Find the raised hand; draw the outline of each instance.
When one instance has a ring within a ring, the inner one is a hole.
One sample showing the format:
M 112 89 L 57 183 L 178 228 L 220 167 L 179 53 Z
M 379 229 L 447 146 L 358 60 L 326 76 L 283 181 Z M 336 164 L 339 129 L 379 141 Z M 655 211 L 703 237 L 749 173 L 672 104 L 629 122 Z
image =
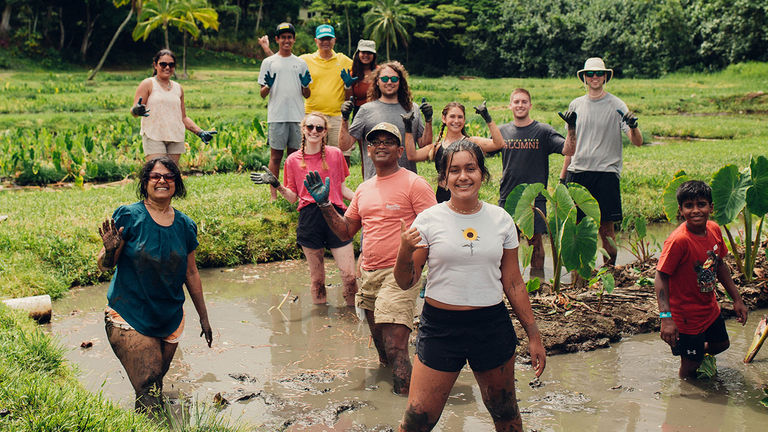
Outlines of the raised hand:
M 318 172 L 319 171 L 311 171 L 306 176 L 304 183 L 307 190 L 313 198 L 319 207 L 328 207 L 330 204 L 329 200 L 330 184 L 330 178 L 326 176 L 324 184 Z
M 490 115 L 486 105 L 486 101 L 485 100 L 479 105 L 474 107 L 476 113 L 482 117 L 486 123 L 491 123 L 492 119 Z
M 419 232 L 415 227 L 407 228 L 404 220 L 401 218 L 401 242 L 400 249 L 407 253 L 412 254 L 416 249 L 423 248 L 427 248 L 428 246 L 422 243 L 422 238 Z
M 419 107 L 424 117 L 425 125 L 426 123 L 430 123 L 432 122 L 433 112 L 433 107 L 427 102 L 425 97 L 422 97 L 421 103 Z
M 311 83 L 312 79 L 309 71 L 308 68 L 304 74 L 299 74 L 299 78 L 300 80 L 301 86 L 306 88 Z
M 343 80 L 345 88 L 351 88 L 355 83 L 358 79 L 358 77 L 352 77 L 349 69 L 342 69 L 340 73 L 341 79 Z
M 258 184 L 269 184 L 276 188 L 280 186 L 279 180 L 277 178 L 267 167 L 262 165 L 261 169 L 264 171 L 263 173 L 253 172 L 250 174 L 250 178 L 253 183 Z
M 634 114 L 633 112 L 629 111 L 626 114 L 622 112 L 623 111 L 616 109 L 617 113 L 622 117 L 622 121 L 628 125 L 631 129 L 634 129 L 638 127 L 638 119 Z
M 117 229 L 113 219 L 109 218 L 104 221 L 101 227 L 99 227 L 99 233 L 102 239 L 103 244 L 106 251 L 113 252 L 117 250 L 122 242 L 122 238 L 121 235 L 123 231 L 124 227 Z
M 570 110 L 565 113 L 559 112 L 558 111 L 558 115 L 567 123 L 568 129 L 575 129 L 576 125 L 577 117 L 577 115 L 575 111 L 570 111 Z
M 274 84 L 276 77 L 276 73 L 271 74 L 268 70 L 265 74 L 264 78 L 265 84 L 266 86 L 271 88 Z
M 349 120 L 349 118 L 354 109 L 355 105 L 355 100 L 354 96 L 350 96 L 350 98 L 341 105 L 341 113 L 344 120 Z
M 140 97 L 137 102 L 132 108 L 131 111 L 133 115 L 148 117 L 149 115 L 150 110 L 146 109 L 146 105 L 142 104 L 142 97 Z
M 208 143 L 213 139 L 213 136 L 217 134 L 217 131 L 206 131 L 202 130 L 197 133 L 197 134 L 203 142 L 207 144 Z
M 400 114 L 404 124 L 404 129 L 405 133 L 412 133 L 413 131 L 413 123 L 415 116 L 415 112 L 413 111 L 409 111 L 408 113 L 404 114 Z
M 210 348 L 212 344 L 212 330 L 207 317 L 205 318 L 201 318 L 200 323 L 201 321 L 201 331 L 200 336 L 205 337 L 208 347 Z

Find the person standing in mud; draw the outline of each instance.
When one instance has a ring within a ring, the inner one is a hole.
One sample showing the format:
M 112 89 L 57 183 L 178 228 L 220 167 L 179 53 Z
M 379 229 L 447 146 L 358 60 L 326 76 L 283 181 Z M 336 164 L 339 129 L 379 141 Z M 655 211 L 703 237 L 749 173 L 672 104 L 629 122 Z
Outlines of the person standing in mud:
M 198 245 L 196 224 L 187 216 L 171 206 L 172 197 L 184 197 L 186 191 L 177 164 L 167 156 L 149 160 L 139 173 L 138 194 L 141 200 L 133 204 L 120 206 L 98 230 L 104 244 L 97 258 L 98 267 L 104 272 L 116 267 L 107 295 L 108 305 L 105 311 L 106 333 L 112 349 L 122 364 L 135 391 L 135 407 L 137 411 L 155 412 L 161 406 L 163 382 L 185 328 L 183 305 L 185 298 L 182 285 L 186 286 L 199 317 L 203 336 L 210 348 L 212 341 L 212 332 L 203 295 L 202 286 L 195 260 L 195 251 Z
M 326 221 L 336 235 L 343 240 L 350 240 L 362 228 L 365 232 L 360 263 L 362 270 L 355 306 L 363 309 L 382 365 L 388 365 L 392 367 L 395 394 L 408 394 L 412 370 L 408 350 L 408 341 L 413 325 L 418 287 L 402 291 L 397 285 L 393 273 L 398 247 L 398 237 L 401 221 L 410 224 L 419 213 L 436 204 L 430 185 L 421 177 L 399 166 L 398 162 L 404 150 L 399 129 L 391 123 L 378 123 L 365 136 L 368 154 L 374 164 L 376 175 L 362 183 L 356 190 L 353 198 L 344 216 L 339 215 L 330 204 L 328 198 L 331 187 L 329 178 L 322 179 L 317 172 L 307 174 L 306 187 L 320 208 Z
M 400 246 L 393 274 L 401 290 L 410 290 L 417 286 L 425 263 L 429 263 L 424 306 L 421 316 L 408 403 L 399 431 L 429 431 L 437 424 L 451 390 L 463 367 L 468 362 L 480 388 L 483 400 L 492 417 L 497 431 L 522 431 L 522 422 L 515 395 L 515 352 L 518 341 L 511 318 L 503 299 L 505 294 L 527 334 L 532 364 L 538 378 L 545 368 L 546 356 L 518 263 L 518 238 L 513 218 L 502 208 L 479 201 L 479 189 L 490 178 L 481 147 L 467 139 L 461 139 L 445 148 L 443 159 L 445 167 L 439 174 L 451 193 L 450 199 L 420 213 L 409 228 L 405 221 L 401 222 Z
M 304 99 L 310 96 L 309 86 L 312 79 L 306 63 L 292 53 L 292 48 L 295 42 L 295 30 L 293 25 L 289 23 L 281 23 L 276 27 L 275 38 L 280 51 L 264 60 L 260 68 L 258 81 L 261 86 L 260 94 L 263 99 L 269 95 L 268 112 L 268 141 L 270 149 L 269 171 L 279 178 L 281 165 L 284 152 L 291 154 L 299 148 L 302 141 L 302 134 L 300 123 L 304 117 Z M 270 191 L 272 201 L 276 199 L 277 190 L 271 186 Z
M 573 182 L 584 186 L 598 202 L 601 213 L 599 230 L 602 246 L 610 256 L 605 263 L 611 265 L 615 265 L 616 255 L 614 224 L 623 220 L 620 187 L 620 176 L 622 169 L 622 130 L 634 146 L 642 146 L 643 138 L 638 126 L 638 119 L 621 99 L 605 91 L 604 87 L 613 75 L 613 70 L 606 68 L 602 59 L 595 57 L 586 60 L 583 68 L 577 72 L 577 78 L 586 85 L 587 94 L 575 99 L 570 103 L 568 111 L 577 114 L 566 119 L 569 128 L 575 128 L 576 142 L 575 152 L 572 157 L 566 156 L 560 178 L 561 182 Z
M 566 139 L 551 126 L 534 120 L 529 116 L 532 105 L 530 93 L 526 89 L 518 88 L 511 93 L 509 107 L 513 114 L 513 121 L 499 127 L 503 140 L 501 147 L 491 144 L 490 148 L 483 148 L 487 152 L 501 150 L 503 168 L 499 191 L 499 206 L 504 207 L 509 193 L 519 184 L 541 183 L 547 186 L 549 174 L 549 155 L 554 153 L 573 156 L 575 147 L 575 128 L 569 125 Z M 547 231 L 546 221 L 538 216 L 534 217 L 534 236 L 527 242 L 534 247 L 531 262 L 531 276 L 544 277 L 544 265 L 545 255 L 542 237 Z M 546 215 L 546 199 L 540 194 L 535 201 L 535 206 Z M 566 113 L 563 118 L 575 119 L 575 114 Z
M 728 253 L 719 225 L 708 219 L 713 210 L 711 188 L 703 181 L 691 180 L 680 185 L 677 190 L 678 212 L 686 220 L 666 238 L 656 267 L 655 288 L 661 320 L 660 336 L 672 349 L 672 354 L 681 358 L 679 373 L 680 378 L 696 377 L 699 367 L 703 374 L 710 377 L 716 372 L 715 355 L 725 351 L 730 345 L 728 336 L 715 292 L 719 280 L 733 301 L 733 308 L 741 325 L 746 325 L 748 311 L 731 276 L 730 267 L 722 260 Z

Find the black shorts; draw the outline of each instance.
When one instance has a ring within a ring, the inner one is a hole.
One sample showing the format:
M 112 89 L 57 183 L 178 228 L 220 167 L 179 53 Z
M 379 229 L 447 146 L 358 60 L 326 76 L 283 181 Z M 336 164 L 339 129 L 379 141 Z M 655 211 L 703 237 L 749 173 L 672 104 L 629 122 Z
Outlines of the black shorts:
M 598 202 L 601 213 L 601 222 L 608 222 L 610 221 L 619 222 L 623 220 L 620 189 L 620 179 L 618 174 L 611 172 L 599 172 L 595 171 L 573 172 L 569 171 L 567 175 L 567 182 L 573 182 L 584 186 Z M 577 218 L 580 220 L 584 215 L 579 209 Z
M 510 316 L 503 302 L 493 306 L 467 311 L 451 311 L 437 308 L 425 302 L 420 320 L 416 349 L 419 360 L 425 365 L 433 369 L 446 372 L 459 372 L 468 361 L 473 371 L 480 372 L 490 370 L 501 366 L 514 356 L 518 341 Z
M 302 208 L 299 212 L 299 219 L 297 229 L 297 243 L 302 246 L 312 249 L 322 249 L 327 248 L 332 249 L 341 247 L 349 244 L 352 240 L 344 241 L 340 240 L 333 232 L 327 224 L 319 207 L 313 203 Z M 339 207 L 334 205 L 334 207 L 339 214 L 343 215 L 344 211 Z
M 672 348 L 672 354 L 676 356 L 682 356 L 698 362 L 702 361 L 705 353 L 704 348 L 705 342 L 716 343 L 729 341 L 729 339 L 722 316 L 718 316 L 716 320 L 702 333 L 693 335 L 679 333 L 679 340 L 675 347 Z

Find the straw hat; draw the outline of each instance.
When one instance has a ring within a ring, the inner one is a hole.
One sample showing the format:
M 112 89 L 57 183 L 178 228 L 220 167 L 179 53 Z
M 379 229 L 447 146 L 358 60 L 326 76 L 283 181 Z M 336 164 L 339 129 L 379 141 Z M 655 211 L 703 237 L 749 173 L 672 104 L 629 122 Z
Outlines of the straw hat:
M 606 72 L 606 83 L 611 79 L 614 73 L 612 69 L 606 68 L 602 58 L 596 57 L 592 57 L 594 58 L 589 58 L 585 61 L 584 68 L 578 71 L 577 76 L 580 81 L 584 82 L 584 72 L 591 71 L 602 71 Z

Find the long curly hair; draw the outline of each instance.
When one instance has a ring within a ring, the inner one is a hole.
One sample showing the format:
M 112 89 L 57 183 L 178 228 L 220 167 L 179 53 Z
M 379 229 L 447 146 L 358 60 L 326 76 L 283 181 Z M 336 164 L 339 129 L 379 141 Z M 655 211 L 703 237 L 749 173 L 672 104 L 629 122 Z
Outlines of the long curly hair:
M 327 170 L 328 166 L 325 157 L 325 148 L 327 144 L 328 134 L 328 121 L 326 116 L 319 112 L 315 111 L 305 115 L 305 116 L 301 123 L 302 134 L 301 137 L 301 163 L 300 165 L 302 169 L 306 169 L 307 167 L 305 160 L 305 150 L 306 138 L 304 131 L 307 120 L 311 117 L 317 117 L 322 119 L 325 128 L 326 134 L 323 138 L 321 146 L 321 151 L 322 167 Z
M 408 86 L 408 73 L 402 64 L 397 61 L 390 61 L 385 63 L 380 64 L 378 68 L 374 70 L 371 78 L 372 84 L 368 91 L 367 97 L 368 101 L 378 100 L 382 95 L 379 85 L 379 78 L 382 71 L 386 68 L 390 68 L 396 72 L 399 78 L 399 84 L 397 96 L 398 102 L 406 112 L 412 111 L 412 95 Z

